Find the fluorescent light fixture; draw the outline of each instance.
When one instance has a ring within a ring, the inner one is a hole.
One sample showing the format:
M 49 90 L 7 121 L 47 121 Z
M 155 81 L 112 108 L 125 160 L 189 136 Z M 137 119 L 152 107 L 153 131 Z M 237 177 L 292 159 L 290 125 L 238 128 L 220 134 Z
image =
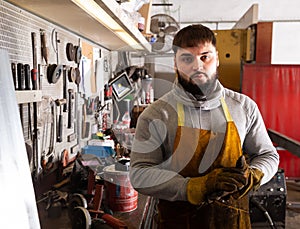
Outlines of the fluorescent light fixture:
M 92 0 L 72 0 L 72 2 L 73 2 L 90 15 L 106 27 L 114 31 L 117 30 L 122 30 L 121 26 L 109 15 L 94 1 Z
M 136 41 L 136 40 L 131 37 L 133 36 L 130 36 L 127 32 L 123 31 L 115 31 L 115 32 L 122 40 L 126 41 L 126 43 L 132 47 L 136 48 L 134 49 L 138 49 L 140 50 L 144 48 Z
M 73 2 L 91 16 L 98 21 L 107 28 L 113 32 L 118 36 L 125 42 L 130 46 L 132 46 L 136 48 L 137 49 L 143 49 L 143 47 L 129 34 L 125 31 L 119 23 L 115 20 L 93 0 L 70 0 Z

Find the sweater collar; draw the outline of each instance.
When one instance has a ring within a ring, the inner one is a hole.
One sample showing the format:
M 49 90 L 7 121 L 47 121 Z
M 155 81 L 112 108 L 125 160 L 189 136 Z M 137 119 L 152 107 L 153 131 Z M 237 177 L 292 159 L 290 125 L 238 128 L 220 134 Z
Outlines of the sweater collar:
M 177 77 L 173 85 L 173 89 L 172 92 L 178 101 L 185 105 L 191 106 L 203 109 L 204 110 L 211 110 L 221 106 L 221 104 L 220 100 L 223 95 L 224 97 L 224 88 L 219 81 L 218 79 L 215 86 L 215 88 L 212 93 L 208 95 L 206 100 L 204 101 L 199 101 L 190 93 L 184 90 L 180 84 L 178 82 Z

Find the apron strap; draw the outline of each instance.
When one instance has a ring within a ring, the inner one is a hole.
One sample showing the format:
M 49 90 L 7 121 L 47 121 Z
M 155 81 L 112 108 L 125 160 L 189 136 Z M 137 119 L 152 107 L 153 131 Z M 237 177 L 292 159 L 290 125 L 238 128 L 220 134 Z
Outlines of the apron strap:
M 232 117 L 230 113 L 227 105 L 225 101 L 224 97 L 221 97 L 221 102 L 222 106 L 225 116 L 227 122 L 233 121 Z
M 177 103 L 178 120 L 178 126 L 184 126 L 185 117 L 183 105 L 182 103 Z M 221 97 L 220 102 L 221 100 L 221 103 L 225 116 L 227 122 L 233 121 L 232 117 L 230 113 L 227 105 L 225 101 L 224 97 Z
M 185 117 L 183 105 L 182 103 L 177 103 L 178 120 L 178 126 L 184 126 Z

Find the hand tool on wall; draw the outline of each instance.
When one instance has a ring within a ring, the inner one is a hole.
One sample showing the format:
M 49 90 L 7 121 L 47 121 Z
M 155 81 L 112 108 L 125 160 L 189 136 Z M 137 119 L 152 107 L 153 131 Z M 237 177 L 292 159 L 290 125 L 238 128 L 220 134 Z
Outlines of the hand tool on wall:
M 63 67 L 63 98 L 67 100 L 67 68 L 64 64 Z M 67 112 L 67 104 L 66 102 L 63 106 L 63 112 Z
M 33 77 L 32 77 L 33 90 L 37 90 L 38 89 L 37 87 L 38 83 L 37 80 L 38 82 L 37 75 L 38 70 L 37 57 L 37 44 L 36 33 L 34 32 L 31 33 L 32 46 L 33 62 L 33 68 L 31 72 L 31 73 Z M 35 81 L 35 85 L 34 83 Z
M 78 87 L 79 87 L 81 80 L 81 75 L 80 70 L 77 66 L 75 69 L 75 76 L 76 74 L 75 78 L 75 82 Z
M 13 77 L 14 87 L 16 91 L 17 88 L 17 75 L 16 64 L 15 63 L 11 63 L 12 77 Z
M 91 123 L 87 122 L 86 118 L 87 114 L 86 102 L 85 102 L 82 107 L 82 138 L 87 138 L 89 135 L 90 128 L 90 124 Z
M 75 145 L 70 148 L 71 154 L 71 155 L 75 156 L 73 155 L 79 155 L 81 152 L 81 147 L 77 144 Z
M 78 45 L 79 46 L 74 46 L 75 52 L 74 50 L 75 54 L 75 61 L 74 59 L 75 63 L 79 64 L 82 56 L 82 50 L 80 46 Z
M 54 64 L 50 64 L 47 68 L 47 76 L 48 82 L 53 84 L 57 83 L 60 78 L 63 71 L 63 66 L 61 65 Z
M 74 133 L 71 134 L 67 136 L 67 141 L 70 142 L 74 142 L 72 141 L 76 140 L 76 134 Z
M 17 70 L 18 86 L 17 90 L 25 90 L 25 76 L 24 65 L 22 63 L 18 63 L 17 66 Z M 23 114 L 23 104 L 19 104 L 19 108 L 20 116 L 22 127 L 22 129 L 24 125 Z
M 59 62 L 58 45 L 59 42 L 60 44 L 60 41 L 57 36 L 57 33 L 54 28 L 52 31 L 52 46 L 56 54 L 57 63 L 56 64 L 52 64 L 48 66 L 47 71 L 47 78 L 49 83 L 53 83 L 53 84 L 57 83 L 57 82 L 60 78 L 62 74 L 63 70 L 63 65 L 60 65 Z
M 75 83 L 76 77 L 76 72 L 75 67 L 70 67 L 68 71 L 68 78 L 69 82 L 74 83 Z
M 40 29 L 41 46 L 41 52 L 42 56 L 44 59 L 46 63 L 47 65 L 48 63 L 49 50 L 47 46 L 47 42 L 46 31 L 42 29 Z
M 24 67 L 24 74 L 25 78 L 24 76 L 25 80 L 24 79 L 25 83 L 25 90 L 31 90 L 31 81 L 30 79 L 31 75 L 31 71 L 30 66 L 29 64 L 25 64 Z
M 53 166 L 53 162 L 55 150 L 55 119 L 56 115 L 55 108 L 55 102 L 51 99 L 52 100 L 49 100 L 50 113 L 48 109 L 47 112 L 48 110 L 45 120 L 43 129 L 42 144 L 41 165 L 42 167 L 44 172 L 48 172 Z M 46 147 L 48 138 L 49 140 L 49 145 L 50 146 Z M 49 124 L 50 126 L 50 136 L 48 135 L 49 131 Z M 50 121 L 49 119 L 50 116 Z
M 31 80 L 30 81 L 31 76 L 31 71 L 30 66 L 29 64 L 25 64 L 24 66 L 25 76 L 25 90 L 31 90 L 31 84 L 30 86 Z M 28 111 L 28 130 L 29 138 L 32 142 L 33 138 L 32 128 L 31 113 L 31 104 L 29 103 L 27 103 Z
M 62 153 L 61 154 L 61 163 L 63 168 L 64 168 L 68 165 L 69 161 L 69 153 L 67 149 L 64 149 Z
M 94 102 L 94 98 L 89 97 L 87 103 L 87 115 L 92 115 L 93 114 Z
M 55 102 L 57 106 L 58 108 L 59 106 L 60 111 L 57 127 L 57 133 L 56 137 L 57 135 L 56 141 L 58 142 L 62 142 L 63 138 L 63 114 L 62 109 L 64 108 L 60 107 L 66 103 L 66 99 L 58 99 L 56 100 L 55 101 Z
M 73 104 L 72 99 L 73 101 L 74 97 L 73 89 L 68 89 L 68 121 L 67 128 L 70 128 L 68 129 L 72 128 L 73 120 L 74 120 L 73 115 Z
M 75 51 L 74 46 L 73 44 L 69 42 L 68 44 L 67 42 L 66 49 L 66 55 L 68 60 L 70 61 L 74 61 L 75 59 Z
M 78 44 L 78 46 L 71 44 L 73 43 L 68 42 L 66 46 L 66 54 L 67 58 L 69 61 L 73 61 L 77 64 L 79 64 L 82 56 L 82 50 L 80 46 Z
M 85 86 L 85 66 L 84 66 L 86 63 L 86 59 L 83 58 L 81 61 L 81 68 L 82 66 L 81 70 L 81 74 L 82 88 L 84 94 L 86 93 Z
M 39 147 L 38 140 L 38 106 L 37 102 L 34 102 L 33 105 L 33 170 L 34 178 L 37 178 L 38 161 L 38 156 L 39 152 L 38 145 Z M 38 71 L 37 66 L 38 68 L 37 61 L 37 46 L 36 33 L 32 31 L 31 36 L 32 45 L 33 63 L 33 68 L 31 71 L 32 90 L 38 90 L 38 80 L 39 82 L 38 75 Z
M 74 131 L 77 135 L 77 143 L 79 146 L 80 142 L 80 136 L 81 138 L 80 133 L 81 129 L 80 129 L 81 127 L 79 123 L 80 118 L 81 116 L 80 117 L 79 100 L 79 93 L 75 92 L 74 93 L 74 99 L 75 97 L 74 104 L 74 113 L 73 111 L 74 117 L 74 121 L 73 123 L 74 127 Z M 78 91 L 78 88 L 77 89 Z
M 18 88 L 16 89 L 21 90 L 25 90 L 25 72 L 24 65 L 22 63 L 18 63 L 17 66 L 18 83 Z
M 77 84 L 78 88 L 80 84 L 82 79 L 81 78 L 81 72 L 79 68 L 82 56 L 82 50 L 80 46 L 80 40 L 79 38 L 78 45 L 75 45 L 74 48 L 75 58 L 74 60 L 77 65 L 77 67 L 75 69 L 76 74 L 76 78 L 75 83 Z

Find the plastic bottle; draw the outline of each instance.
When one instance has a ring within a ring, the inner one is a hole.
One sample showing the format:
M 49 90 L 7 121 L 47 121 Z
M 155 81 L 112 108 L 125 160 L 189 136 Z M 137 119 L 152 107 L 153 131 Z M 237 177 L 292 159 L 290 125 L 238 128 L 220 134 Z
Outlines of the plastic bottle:
M 149 92 L 150 96 L 150 103 L 153 103 L 154 101 L 154 91 L 152 87 L 150 87 L 150 94 Z
M 122 119 L 122 124 L 125 126 L 123 127 L 130 128 L 130 123 L 131 119 L 130 115 L 128 111 L 126 111 L 123 116 Z

